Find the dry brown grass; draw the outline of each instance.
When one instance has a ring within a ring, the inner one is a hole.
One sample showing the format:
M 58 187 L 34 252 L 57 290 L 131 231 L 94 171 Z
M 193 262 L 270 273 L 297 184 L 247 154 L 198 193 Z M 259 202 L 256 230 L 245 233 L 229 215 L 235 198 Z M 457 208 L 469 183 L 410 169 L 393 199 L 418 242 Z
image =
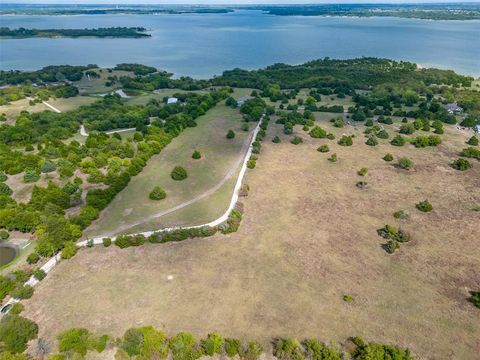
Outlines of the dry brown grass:
M 269 140 L 282 129 L 278 126 L 271 126 L 256 168 L 247 175 L 251 191 L 245 202 L 245 216 L 239 231 L 230 235 L 121 250 L 115 247 L 83 250 L 72 259 L 62 263 L 40 285 L 31 299 L 25 302 L 25 315 L 40 323 L 40 336 L 53 337 L 58 331 L 75 326 L 83 326 L 95 331 L 121 335 L 128 327 L 151 324 L 172 333 L 185 329 L 201 336 L 215 329 L 225 335 L 266 340 L 276 336 L 317 337 L 323 340 L 342 340 L 351 335 L 363 336 L 369 340 L 392 342 L 409 348 L 421 359 L 476 359 L 480 348 L 480 311 L 467 302 L 468 289 L 480 288 L 480 236 L 479 213 L 470 210 L 480 203 L 480 163 L 475 161 L 474 168 L 466 172 L 457 172 L 448 165 L 464 145 L 465 137 L 449 128 L 444 138 L 449 142 L 436 148 L 418 149 L 411 147 L 396 148 L 381 140 L 382 144 L 374 148 L 364 145 L 363 127 L 335 129 L 325 124 L 337 137 L 343 133 L 356 134 L 353 147 L 340 147 L 334 141 L 313 139 L 298 130 L 306 142 L 294 147 L 283 134 L 281 144 L 273 144 Z M 400 225 L 412 234 L 413 240 L 393 255 L 388 255 L 380 248 L 383 241 L 375 231 L 386 223 Z M 412 158 L 416 165 L 412 172 L 402 171 L 381 159 L 386 152 Z M 355 187 L 359 167 L 368 167 L 369 190 L 361 190 Z M 413 204 L 427 197 L 435 207 L 432 213 L 419 213 Z M 398 209 L 408 210 L 411 215 L 410 220 L 396 221 L 391 214 Z M 326 141 L 330 145 L 331 153 L 322 154 L 314 150 Z M 331 163 L 325 159 L 334 151 L 338 154 L 339 162 Z M 341 300 L 344 294 L 351 294 L 355 300 L 350 304 Z

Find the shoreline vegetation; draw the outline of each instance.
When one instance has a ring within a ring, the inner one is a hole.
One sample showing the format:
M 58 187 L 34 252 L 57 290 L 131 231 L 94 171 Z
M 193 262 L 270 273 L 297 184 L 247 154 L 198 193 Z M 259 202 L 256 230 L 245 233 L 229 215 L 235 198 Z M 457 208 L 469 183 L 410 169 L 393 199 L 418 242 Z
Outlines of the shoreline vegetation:
M 151 35 L 146 33 L 147 29 L 142 27 L 116 27 L 88 29 L 89 28 L 81 29 L 27 29 L 22 27 L 17 29 L 11 29 L 8 27 L 0 27 L 0 39 L 46 38 L 63 38 L 67 37 L 71 38 L 86 37 L 93 37 L 104 38 L 108 37 L 117 38 L 144 38 L 151 37 Z
M 232 6 L 225 7 L 217 6 L 204 6 L 200 7 L 175 5 L 171 6 L 143 6 L 139 5 L 114 7 L 98 5 L 66 6 L 48 6 L 37 7 L 30 5 L 6 5 L 0 8 L 0 15 L 94 15 L 117 14 L 152 15 L 193 14 L 225 14 L 240 10 L 254 10 L 261 11 L 268 15 L 283 16 L 316 16 L 359 17 L 393 17 L 432 20 L 475 20 L 480 19 L 480 4 L 457 4 L 447 3 L 445 4 L 353 4 L 274 5 Z

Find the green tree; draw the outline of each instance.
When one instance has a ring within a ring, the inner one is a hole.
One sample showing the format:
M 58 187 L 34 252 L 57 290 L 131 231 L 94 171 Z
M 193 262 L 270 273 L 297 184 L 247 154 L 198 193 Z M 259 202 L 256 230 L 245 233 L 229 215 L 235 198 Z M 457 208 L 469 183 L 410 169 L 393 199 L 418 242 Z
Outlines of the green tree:
M 188 176 L 187 172 L 183 167 L 177 166 L 172 170 L 171 174 L 171 178 L 174 180 L 179 181 L 186 179 Z
M 226 137 L 228 139 L 233 139 L 235 137 L 235 133 L 234 131 L 230 129 L 231 130 L 228 130 Z
M 0 322 L 0 340 L 3 344 L 3 350 L 15 353 L 20 353 L 26 350 L 28 341 L 36 338 L 38 331 L 38 327 L 36 323 L 19 315 L 11 314 L 4 315 L 4 316 Z
M 166 192 L 159 186 L 157 186 L 150 192 L 149 197 L 152 200 L 162 200 L 166 198 Z

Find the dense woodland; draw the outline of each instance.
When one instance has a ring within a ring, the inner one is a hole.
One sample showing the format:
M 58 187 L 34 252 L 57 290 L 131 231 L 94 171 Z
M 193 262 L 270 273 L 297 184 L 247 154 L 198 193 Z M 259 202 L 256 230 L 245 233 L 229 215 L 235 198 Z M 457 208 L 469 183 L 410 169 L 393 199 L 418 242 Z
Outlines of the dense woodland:
M 47 37 L 49 38 L 54 37 L 69 37 L 73 38 L 84 37 L 98 37 L 102 38 L 106 37 L 125 38 L 138 38 L 151 37 L 151 35 L 144 32 L 148 31 L 142 27 L 111 27 L 107 28 L 85 29 L 29 29 L 24 28 L 12 29 L 7 27 L 0 27 L 0 37 L 13 38 L 30 38 L 34 37 L 38 38 Z

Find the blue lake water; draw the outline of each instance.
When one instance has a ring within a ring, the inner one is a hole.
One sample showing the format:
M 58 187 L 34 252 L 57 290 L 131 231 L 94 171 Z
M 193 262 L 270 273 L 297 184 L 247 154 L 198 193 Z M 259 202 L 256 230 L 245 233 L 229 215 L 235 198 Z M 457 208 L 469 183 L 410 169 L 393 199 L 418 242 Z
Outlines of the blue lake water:
M 263 67 L 278 62 L 296 64 L 322 57 L 345 58 L 365 56 L 384 57 L 415 62 L 423 66 L 453 69 L 464 74 L 480 76 L 480 21 L 438 21 L 392 18 L 290 17 L 265 15 L 260 12 L 243 10 L 227 14 L 143 15 L 29 16 L 0 16 L 0 26 L 35 28 L 88 28 L 118 26 L 141 26 L 151 30 L 152 38 L 144 39 L 97 39 L 93 38 L 71 39 L 14 39 L 0 40 L 0 68 L 27 70 L 53 64 L 83 64 L 93 63 L 103 66 L 111 66 L 123 62 L 137 62 L 173 72 L 176 76 L 187 75 L 199 78 L 205 78 L 236 67 L 251 69 Z

